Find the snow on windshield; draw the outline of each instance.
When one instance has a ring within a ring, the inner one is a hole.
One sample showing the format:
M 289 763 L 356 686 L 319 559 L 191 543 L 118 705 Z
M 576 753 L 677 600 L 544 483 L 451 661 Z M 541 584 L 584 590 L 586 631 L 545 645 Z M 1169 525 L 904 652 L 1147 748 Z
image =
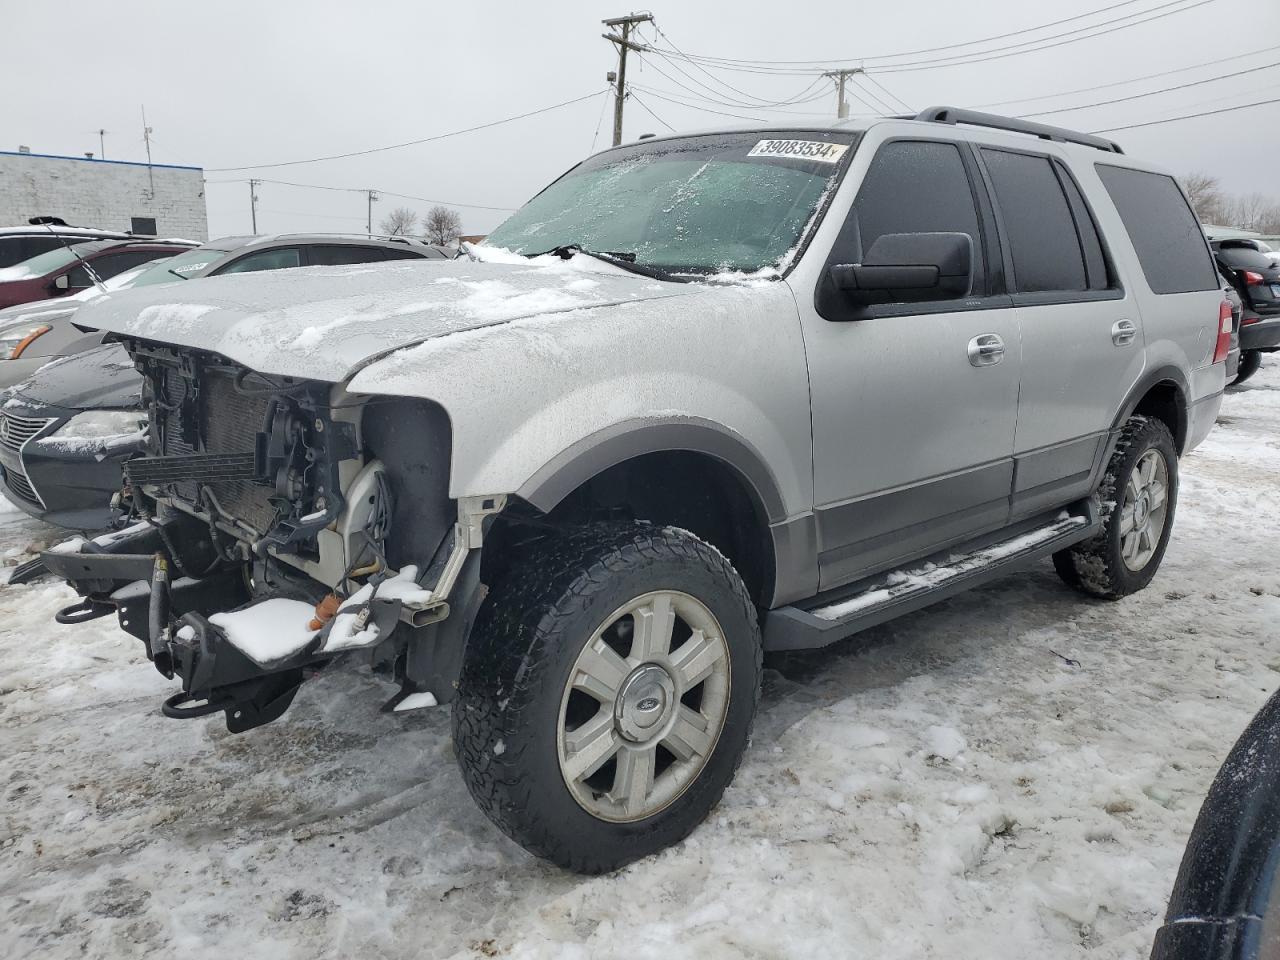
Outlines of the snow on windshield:
M 478 253 L 493 245 L 525 256 L 571 245 L 678 274 L 712 274 L 726 271 L 747 276 L 779 266 L 792 255 L 809 227 L 828 187 L 836 181 L 854 134 L 841 131 L 809 131 L 800 139 L 762 140 L 757 133 L 723 134 L 644 143 L 594 156 L 542 192 L 490 234 Z

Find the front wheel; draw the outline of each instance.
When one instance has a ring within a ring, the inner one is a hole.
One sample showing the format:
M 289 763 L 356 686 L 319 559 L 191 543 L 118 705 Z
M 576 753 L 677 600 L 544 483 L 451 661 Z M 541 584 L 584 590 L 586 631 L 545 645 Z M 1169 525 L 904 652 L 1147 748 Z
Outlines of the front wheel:
M 1124 426 L 1097 494 L 1102 520 L 1101 529 L 1094 536 L 1053 556 L 1054 566 L 1065 583 L 1091 595 L 1116 600 L 1146 587 L 1160 566 L 1171 533 L 1178 490 L 1178 460 L 1173 438 L 1163 422 L 1141 415 L 1131 417 Z
M 545 542 L 498 583 L 473 631 L 453 713 L 455 751 L 472 798 L 501 830 L 533 853 L 577 872 L 601 873 L 662 849 L 688 835 L 721 798 L 745 751 L 760 691 L 762 650 L 756 613 L 740 577 L 719 551 L 685 531 L 638 524 L 591 528 Z
M 1230 385 L 1235 386 L 1243 383 L 1253 376 L 1260 368 L 1262 361 L 1262 352 L 1258 350 L 1247 350 L 1242 352 L 1236 376 Z

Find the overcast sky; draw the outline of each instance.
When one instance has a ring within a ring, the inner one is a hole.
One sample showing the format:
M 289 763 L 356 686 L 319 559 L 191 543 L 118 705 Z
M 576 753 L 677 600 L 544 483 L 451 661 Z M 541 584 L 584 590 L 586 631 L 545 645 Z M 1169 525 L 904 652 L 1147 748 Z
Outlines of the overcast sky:
M 5 96 L 0 104 L 0 149 L 75 155 L 99 150 L 97 130 L 105 127 L 108 159 L 145 159 L 140 107 L 154 130 L 153 160 L 206 168 L 210 237 L 249 231 L 248 188 L 245 177 L 360 189 L 369 187 L 458 205 L 466 232 L 487 232 L 506 214 L 462 205 L 513 208 L 576 160 L 610 143 L 605 74 L 616 66 L 615 48 L 601 37 L 601 18 L 631 12 L 599 3 L 443 3 L 420 0 L 274 0 L 198 2 L 3 0 Z M 1154 80 L 1000 107 L 1018 113 L 1130 96 L 1280 61 L 1280 4 L 1274 0 L 1176 0 L 1188 10 L 1102 36 L 985 62 L 874 74 L 878 81 L 913 108 L 940 103 L 970 106 L 1071 91 L 1199 64 L 1207 66 Z M 1116 0 L 982 0 L 902 0 L 896 3 L 740 0 L 732 5 L 658 0 L 650 9 L 668 39 L 686 53 L 747 60 L 838 60 L 901 53 L 1000 35 L 1116 5 Z M 1179 173 L 1196 170 L 1217 174 L 1230 191 L 1280 193 L 1276 173 L 1280 131 L 1280 103 L 1254 109 L 1110 134 L 1132 154 L 1156 160 Z M 663 100 L 691 98 L 660 70 L 700 96 L 775 101 L 796 97 L 813 78 L 742 72 L 706 74 L 686 63 L 684 77 L 664 59 L 643 57 L 628 66 L 640 101 L 676 130 L 697 129 L 744 122 Z M 1134 100 L 1036 118 L 1090 130 L 1280 97 L 1279 67 Z M 365 195 L 264 183 L 259 186 L 259 230 L 364 230 Z M 479 132 L 362 157 L 252 171 L 216 169 L 286 161 L 389 145 L 484 123 L 591 94 L 588 100 Z M 1169 11 L 1169 0 L 1138 0 L 1105 13 L 960 51 L 987 51 L 1157 7 Z M 800 123 L 835 116 L 834 89 L 819 99 L 774 112 L 705 104 L 705 108 Z M 667 129 L 634 100 L 626 109 L 626 139 Z M 396 205 L 426 211 L 428 203 L 385 195 L 374 207 L 374 225 Z M 904 58 L 904 63 L 946 56 L 941 52 Z M 644 27 L 641 40 L 668 43 Z

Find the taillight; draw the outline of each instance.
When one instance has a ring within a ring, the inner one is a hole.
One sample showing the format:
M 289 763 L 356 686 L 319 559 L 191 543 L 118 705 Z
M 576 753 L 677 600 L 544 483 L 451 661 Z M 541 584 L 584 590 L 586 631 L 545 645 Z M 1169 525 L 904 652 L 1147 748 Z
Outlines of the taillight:
M 1225 361 L 1229 353 L 1232 328 L 1232 306 L 1229 301 L 1223 300 L 1220 306 L 1220 313 L 1217 330 L 1217 337 L 1212 362 L 1216 364 Z
M 1260 285 L 1266 282 L 1264 276 L 1256 272 L 1246 270 L 1243 273 L 1244 282 L 1248 285 Z

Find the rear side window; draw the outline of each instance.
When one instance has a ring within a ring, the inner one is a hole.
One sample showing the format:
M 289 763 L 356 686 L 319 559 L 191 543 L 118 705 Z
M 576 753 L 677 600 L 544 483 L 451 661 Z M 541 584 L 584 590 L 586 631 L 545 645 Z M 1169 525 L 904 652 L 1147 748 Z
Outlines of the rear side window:
M 1097 172 L 1117 209 L 1133 244 L 1149 286 L 1155 294 L 1168 294 L 1217 289 L 1216 273 L 1200 226 L 1176 182 L 1170 176 L 1097 163 Z
M 1015 289 L 1020 292 L 1083 292 L 1091 288 L 1080 236 L 1077 232 L 1076 221 L 1061 182 L 1049 158 L 986 148 L 980 151 L 991 177 L 1013 261 Z
M 51 250 L 63 246 L 63 242 L 55 236 L 47 236 L 28 237 L 16 236 L 0 239 L 0 268 L 12 266 Z
M 852 211 L 861 245 L 860 254 L 865 254 L 880 236 L 900 233 L 957 232 L 969 235 L 972 240 L 974 278 L 972 291 L 980 296 L 985 290 L 982 244 L 977 211 L 970 184 L 959 150 L 954 144 L 928 141 L 893 141 L 882 146 L 868 169 Z
M 356 245 L 338 245 L 318 245 L 309 249 L 309 261 L 311 265 L 339 265 L 363 263 L 412 258 L 416 255 L 407 248 L 403 250 L 378 247 L 368 247 Z

